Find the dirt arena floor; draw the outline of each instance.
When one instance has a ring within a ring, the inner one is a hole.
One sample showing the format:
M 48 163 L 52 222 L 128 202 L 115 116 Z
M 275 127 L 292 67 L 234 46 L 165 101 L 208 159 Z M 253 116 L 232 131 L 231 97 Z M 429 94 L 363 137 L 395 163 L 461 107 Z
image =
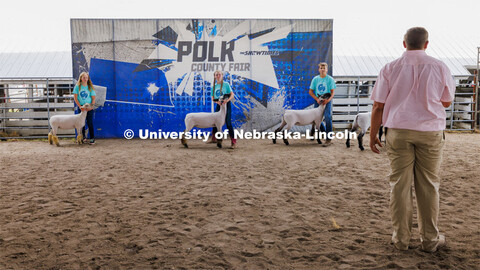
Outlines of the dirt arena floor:
M 389 194 L 388 174 L 390 169 L 385 150 L 379 156 L 368 150 L 361 152 L 355 142 L 349 150 L 341 140 L 326 149 L 308 140 L 292 140 L 288 148 L 280 141 L 276 146 L 267 140 L 242 140 L 236 150 L 223 149 L 198 141 L 190 141 L 190 149 L 184 149 L 178 140 L 98 139 L 96 145 L 75 145 L 72 140 L 63 140 L 60 147 L 51 146 L 45 141 L 16 141 L 0 142 L 0 269 L 384 269 L 388 268 L 427 269 L 480 269 L 480 134 L 460 134 L 448 133 L 442 168 L 440 230 L 447 236 L 447 247 L 433 254 L 420 252 L 416 216 L 411 250 L 398 252 L 390 243 L 391 229 L 388 206 Z

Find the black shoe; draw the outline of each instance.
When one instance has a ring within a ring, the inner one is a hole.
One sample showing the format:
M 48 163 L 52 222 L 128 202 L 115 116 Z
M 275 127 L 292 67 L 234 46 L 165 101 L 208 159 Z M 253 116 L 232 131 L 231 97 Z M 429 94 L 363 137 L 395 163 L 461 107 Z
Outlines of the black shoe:
M 93 145 L 94 143 L 95 145 L 95 139 L 90 139 L 89 144 Z

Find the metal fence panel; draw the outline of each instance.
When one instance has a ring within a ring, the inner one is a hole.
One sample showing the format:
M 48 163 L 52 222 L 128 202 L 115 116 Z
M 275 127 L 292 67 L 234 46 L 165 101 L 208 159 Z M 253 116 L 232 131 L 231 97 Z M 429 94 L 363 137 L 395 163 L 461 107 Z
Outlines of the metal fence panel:
M 12 79 L 4 78 L 0 80 L 0 139 L 23 138 L 27 139 L 40 138 L 46 138 L 50 129 L 48 122 L 51 116 L 56 115 L 74 114 L 74 108 L 73 97 L 72 93 L 73 89 L 73 82 L 71 78 L 32 78 Z M 75 137 L 74 130 L 59 130 L 59 137 Z

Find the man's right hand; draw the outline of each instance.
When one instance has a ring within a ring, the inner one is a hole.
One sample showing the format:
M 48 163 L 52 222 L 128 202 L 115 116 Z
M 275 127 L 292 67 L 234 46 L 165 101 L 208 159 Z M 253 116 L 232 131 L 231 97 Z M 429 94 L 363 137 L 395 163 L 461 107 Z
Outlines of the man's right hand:
M 378 138 L 377 136 L 375 139 L 376 140 L 370 140 L 370 146 L 371 150 L 375 153 L 380 154 L 380 152 L 376 145 L 379 145 L 380 147 L 384 147 L 383 146 L 379 139 Z
M 383 112 L 385 103 L 382 103 L 375 101 L 374 102 L 372 110 L 371 122 L 370 131 L 370 146 L 371 150 L 375 153 L 380 154 L 380 152 L 376 145 L 377 144 L 381 147 L 383 147 L 377 135 L 380 128 L 381 128 L 382 122 Z

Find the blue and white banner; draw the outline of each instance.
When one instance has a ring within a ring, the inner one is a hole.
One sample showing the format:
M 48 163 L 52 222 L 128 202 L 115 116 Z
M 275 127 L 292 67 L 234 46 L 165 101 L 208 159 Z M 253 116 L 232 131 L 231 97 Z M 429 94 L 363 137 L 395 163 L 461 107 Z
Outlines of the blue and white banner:
M 189 112 L 212 112 L 211 94 L 214 71 L 219 70 L 224 73 L 224 80 L 230 83 L 235 94 L 232 119 L 235 128 L 245 130 L 267 130 L 279 122 L 284 109 L 302 109 L 314 103 L 308 93 L 311 79 L 318 74 L 318 62 L 327 62 L 332 73 L 332 20 L 214 20 L 200 19 L 157 20 L 71 19 L 74 78 L 84 71 L 89 72 L 93 83 L 107 88 L 104 106 L 96 109 L 94 123 L 99 137 L 123 137 L 125 129 L 148 129 L 180 132 L 184 129 L 184 117 Z

